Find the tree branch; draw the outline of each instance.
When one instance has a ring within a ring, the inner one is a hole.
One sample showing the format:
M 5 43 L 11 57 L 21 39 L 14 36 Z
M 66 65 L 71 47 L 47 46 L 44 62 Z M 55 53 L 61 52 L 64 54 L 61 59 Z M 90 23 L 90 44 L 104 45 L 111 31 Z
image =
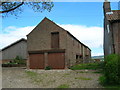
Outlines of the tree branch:
M 0 13 L 6 13 L 14 10 L 24 4 L 24 2 L 22 2 L 22 3 L 11 9 L 3 11 L 0 11 Z

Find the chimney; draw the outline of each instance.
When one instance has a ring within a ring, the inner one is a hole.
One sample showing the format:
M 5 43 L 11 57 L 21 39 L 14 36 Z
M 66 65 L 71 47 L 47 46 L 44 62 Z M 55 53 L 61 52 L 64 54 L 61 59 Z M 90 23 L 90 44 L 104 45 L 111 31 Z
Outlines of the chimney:
M 107 0 L 105 0 L 104 4 L 103 5 L 104 14 L 105 16 L 106 12 L 111 12 L 110 2 Z

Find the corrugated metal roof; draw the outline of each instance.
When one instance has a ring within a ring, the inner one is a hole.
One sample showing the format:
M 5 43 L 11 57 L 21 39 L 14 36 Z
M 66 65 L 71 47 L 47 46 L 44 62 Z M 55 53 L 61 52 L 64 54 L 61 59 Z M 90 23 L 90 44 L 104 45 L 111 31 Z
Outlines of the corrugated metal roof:
M 120 20 L 120 10 L 114 10 L 110 11 L 114 13 L 107 13 L 106 16 L 107 20 L 112 21 L 116 20 Z

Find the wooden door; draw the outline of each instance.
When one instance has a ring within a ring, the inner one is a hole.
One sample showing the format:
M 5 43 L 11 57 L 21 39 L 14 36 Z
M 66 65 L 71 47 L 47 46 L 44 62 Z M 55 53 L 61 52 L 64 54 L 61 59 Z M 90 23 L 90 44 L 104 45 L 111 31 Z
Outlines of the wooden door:
M 44 54 L 31 54 L 29 55 L 30 59 L 30 69 L 44 69 Z
M 48 66 L 50 66 L 54 69 L 64 69 L 65 67 L 65 54 L 63 53 L 49 53 L 48 56 Z

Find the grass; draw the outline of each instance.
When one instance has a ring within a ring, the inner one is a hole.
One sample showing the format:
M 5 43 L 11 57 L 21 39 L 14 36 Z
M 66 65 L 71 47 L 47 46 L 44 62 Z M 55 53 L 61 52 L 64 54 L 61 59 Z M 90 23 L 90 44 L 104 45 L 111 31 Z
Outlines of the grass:
M 30 71 L 26 71 L 27 76 L 31 78 L 33 82 L 38 84 L 39 83 L 43 81 L 41 75 L 35 72 Z
M 91 78 L 79 77 L 75 77 L 75 79 L 86 80 L 93 80 Z
M 95 73 L 103 73 L 100 71 L 94 71 L 96 72 L 92 72 Z
M 118 90 L 120 90 L 120 85 L 107 85 L 105 86 L 104 87 L 104 88 L 108 88 L 109 90 L 109 88 L 114 89 L 114 88 Z
M 69 88 L 69 85 L 65 84 L 61 84 L 61 85 L 56 88 Z
M 78 71 L 80 72 L 75 72 L 78 73 L 89 73 L 85 71 Z
M 69 76 L 70 74 L 71 73 L 67 73 L 63 74 L 63 77 Z
M 96 70 L 101 68 L 101 67 L 99 63 L 90 63 L 86 64 L 81 64 L 75 65 L 71 67 L 70 68 L 70 69 L 75 70 L 77 70 L 87 69 Z
M 36 77 L 38 74 L 35 72 L 30 71 L 26 71 L 26 74 L 31 77 Z

